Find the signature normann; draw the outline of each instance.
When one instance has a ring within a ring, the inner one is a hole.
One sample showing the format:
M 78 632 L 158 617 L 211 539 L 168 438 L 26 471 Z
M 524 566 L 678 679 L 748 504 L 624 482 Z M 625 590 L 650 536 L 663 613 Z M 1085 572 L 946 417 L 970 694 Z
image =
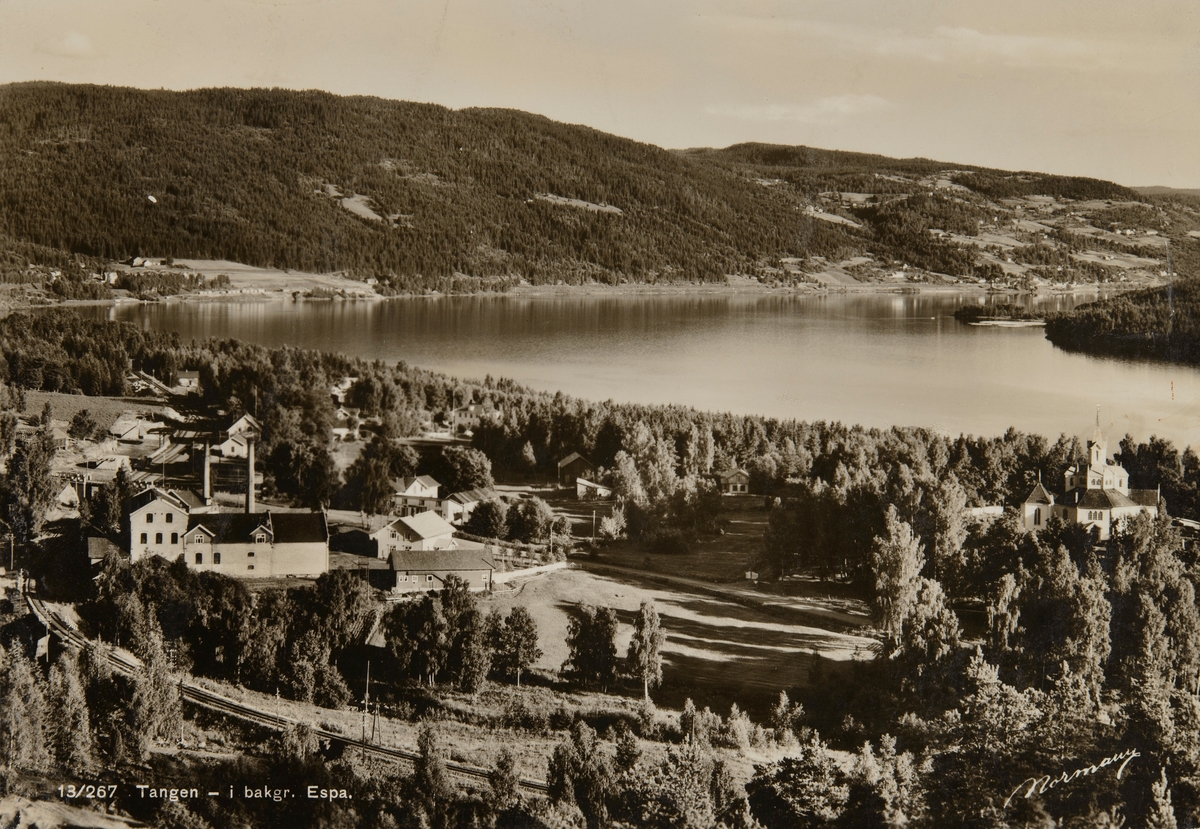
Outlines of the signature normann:
M 1018 785 L 1006 800 L 1004 804 L 1004 809 L 1008 807 L 1011 802 L 1021 791 L 1025 790 L 1024 798 L 1030 798 L 1034 793 L 1043 794 L 1049 789 L 1053 789 L 1060 783 L 1065 784 L 1073 781 L 1078 778 L 1096 774 L 1103 769 L 1116 763 L 1120 763 L 1116 777 L 1120 779 L 1128 763 L 1136 757 L 1141 756 L 1136 749 L 1130 749 L 1105 758 L 1098 763 L 1088 766 L 1084 766 L 1072 772 L 1064 772 L 1053 778 L 1048 775 L 1036 778 L 1028 778 Z

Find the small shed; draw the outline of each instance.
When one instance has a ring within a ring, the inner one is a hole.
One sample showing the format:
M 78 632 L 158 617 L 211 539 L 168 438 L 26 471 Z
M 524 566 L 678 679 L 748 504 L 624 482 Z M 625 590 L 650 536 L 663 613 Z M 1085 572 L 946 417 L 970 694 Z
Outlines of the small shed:
M 578 501 L 598 501 L 611 499 L 613 496 L 613 492 L 612 488 L 580 477 L 575 480 L 576 496 Z

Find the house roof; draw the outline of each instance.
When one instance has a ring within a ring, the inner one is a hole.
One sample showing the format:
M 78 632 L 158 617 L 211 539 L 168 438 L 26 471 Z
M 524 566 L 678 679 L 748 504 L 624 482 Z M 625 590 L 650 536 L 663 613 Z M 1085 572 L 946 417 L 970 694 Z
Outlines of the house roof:
M 205 506 L 204 499 L 192 490 L 177 490 L 173 489 L 169 492 L 178 498 L 189 510 Z
M 415 515 L 399 517 L 393 524 L 402 524 L 413 533 L 423 539 L 438 537 L 454 533 L 454 527 L 447 522 L 439 515 L 432 511 L 426 511 Z
M 413 477 L 407 477 L 393 480 L 393 484 L 397 491 L 402 493 L 407 491 L 415 484 L 419 484 L 424 488 L 436 488 L 440 487 L 439 482 L 427 475 Z
M 168 492 L 155 487 L 151 487 L 127 499 L 124 506 L 124 513 L 129 514 L 159 500 L 165 501 L 172 506 L 185 512 L 188 512 L 188 504 L 174 492 Z
M 495 566 L 491 554 L 477 550 L 451 550 L 416 551 L 412 550 L 394 550 L 390 558 L 392 571 L 469 571 L 494 570 Z
M 494 490 L 485 488 L 474 488 L 474 489 L 452 494 L 446 500 L 465 505 L 477 503 L 484 501 L 496 499 L 498 496 Z
M 577 460 L 581 460 L 589 466 L 592 466 L 591 462 L 577 452 L 572 452 L 572 453 L 563 458 L 558 462 L 558 466 L 560 469 L 572 463 Z
M 247 543 L 260 528 L 271 534 L 274 544 L 307 543 L 328 543 L 329 536 L 326 518 L 324 512 L 268 512 L 264 513 L 232 513 L 204 514 L 193 516 L 188 525 L 188 532 L 202 530 L 212 536 L 214 544 L 231 543 Z
M 717 478 L 722 481 L 726 481 L 736 477 L 742 477 L 749 478 L 749 473 L 741 468 L 736 468 L 734 469 L 715 473 Z
M 255 531 L 261 528 L 274 535 L 271 513 L 211 513 L 192 516 L 189 522 L 187 532 L 201 530 L 212 536 L 214 544 L 231 543 L 246 543 L 250 541 Z
M 185 370 L 177 372 L 177 377 L 181 379 L 199 379 L 199 371 L 189 370 Z
M 586 488 L 590 488 L 599 490 L 612 491 L 612 487 L 585 479 L 581 477 L 576 479 L 577 486 L 582 486 Z
M 1045 488 L 1039 480 L 1023 503 L 1030 504 L 1054 504 L 1054 498 Z
M 125 555 L 124 551 L 117 545 L 107 538 L 98 536 L 92 536 L 87 538 L 87 551 L 89 559 L 94 560 L 99 560 L 105 558 L 110 554 Z

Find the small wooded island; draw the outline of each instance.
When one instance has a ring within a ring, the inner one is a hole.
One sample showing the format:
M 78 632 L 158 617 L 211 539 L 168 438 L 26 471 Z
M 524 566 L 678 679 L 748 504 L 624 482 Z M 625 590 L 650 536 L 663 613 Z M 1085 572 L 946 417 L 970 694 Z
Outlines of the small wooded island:
M 1007 303 L 1003 304 L 961 307 L 954 312 L 955 319 L 961 322 L 978 325 L 1041 325 L 1046 322 L 1042 317 L 1019 306 Z

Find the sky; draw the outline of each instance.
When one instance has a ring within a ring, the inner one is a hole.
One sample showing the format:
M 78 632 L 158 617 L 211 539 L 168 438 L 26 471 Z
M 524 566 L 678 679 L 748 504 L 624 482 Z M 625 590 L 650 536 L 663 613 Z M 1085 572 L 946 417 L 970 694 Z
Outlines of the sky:
M 511 107 L 675 149 L 761 141 L 1103 178 L 1132 186 L 1200 187 L 1200 4 L 1193 0 L 792 0 L 561 0 L 0 0 L 0 82 L 48 80 L 180 89 L 215 86 L 313 88 L 462 107 Z

